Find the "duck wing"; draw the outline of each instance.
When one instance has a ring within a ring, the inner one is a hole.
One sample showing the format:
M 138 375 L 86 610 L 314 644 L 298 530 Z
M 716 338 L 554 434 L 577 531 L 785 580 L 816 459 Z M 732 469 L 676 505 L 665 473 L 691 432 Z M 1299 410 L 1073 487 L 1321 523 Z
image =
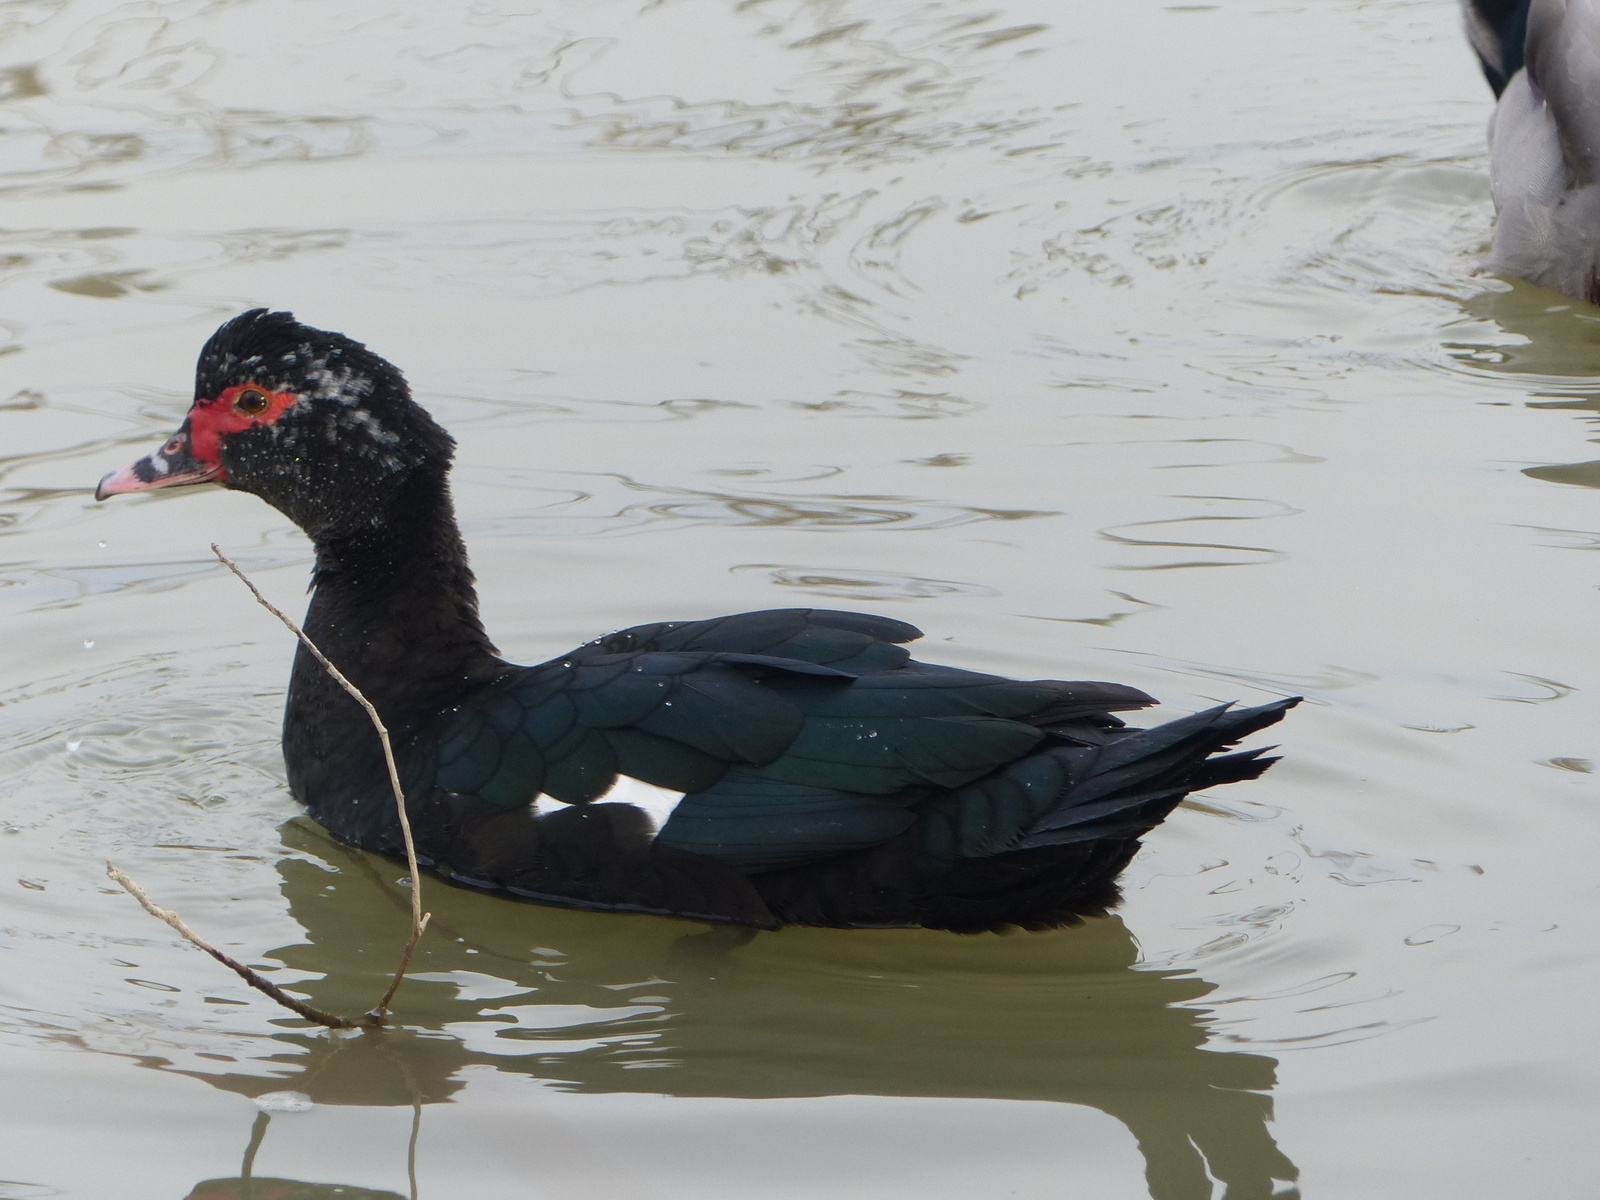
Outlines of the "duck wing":
M 745 872 L 796 865 L 877 844 L 902 832 L 935 794 L 964 786 L 1028 754 L 1046 739 L 1063 744 L 1098 745 L 1123 724 L 1110 713 L 1154 702 L 1137 689 L 1114 684 L 1022 681 L 912 661 L 900 643 L 921 635 L 914 627 L 884 618 L 823 610 L 776 610 L 696 622 L 642 626 L 599 639 L 562 658 L 509 674 L 452 711 L 438 734 L 430 784 L 440 792 L 504 809 L 638 802 L 638 783 L 681 796 L 656 832 L 661 843 L 701 854 Z
M 1555 126 L 1574 186 L 1593 183 L 1600 178 L 1600 0 L 1532 0 L 1526 21 L 1525 66 L 1536 96 L 1542 99 Z
M 592 641 L 574 653 L 578 657 L 636 651 L 687 651 L 692 652 L 757 654 L 827 666 L 846 673 L 867 674 L 902 667 L 911 657 L 902 644 L 922 638 L 922 632 L 908 623 L 876 615 L 837 610 L 795 608 L 759 611 L 689 622 L 664 622 L 629 628 Z
M 782 610 L 624 630 L 550 662 L 510 672 L 446 713 L 437 732 L 422 738 L 424 786 L 412 817 L 431 867 L 459 882 L 558 904 L 739 921 L 751 924 L 916 925 L 965 930 L 1070 923 L 1115 901 L 1114 879 L 1146 833 L 1190 790 L 1255 777 L 1273 761 L 1258 750 L 1223 754 L 1242 736 L 1277 721 L 1293 700 L 1243 710 L 1224 706 L 1148 730 L 1127 729 L 1113 713 L 1153 703 L 1139 690 L 1111 683 L 1015 680 L 912 660 L 901 645 L 918 635 L 914 627 L 877 617 L 820 610 Z

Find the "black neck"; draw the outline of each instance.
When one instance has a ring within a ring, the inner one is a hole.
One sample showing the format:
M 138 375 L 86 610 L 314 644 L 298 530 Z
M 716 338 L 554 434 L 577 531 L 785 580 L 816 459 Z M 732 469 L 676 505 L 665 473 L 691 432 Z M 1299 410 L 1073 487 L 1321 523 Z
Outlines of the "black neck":
M 378 710 L 390 732 L 403 777 L 409 774 L 409 744 L 432 720 L 472 690 L 510 669 L 497 655 L 482 628 L 472 574 L 458 530 L 445 476 L 418 472 L 387 507 L 384 525 L 317 541 L 313 594 L 304 626 L 309 637 Z M 365 713 L 301 646 L 295 659 L 285 718 L 284 748 L 292 792 L 326 824 L 352 797 L 363 797 L 364 818 L 376 819 L 390 809 L 372 805 L 389 791 L 378 740 Z M 371 837 L 354 829 L 335 831 L 355 843 L 380 848 L 376 826 Z
M 499 673 L 503 666 L 482 627 L 474 583 L 444 474 L 417 472 L 387 508 L 385 524 L 318 542 L 313 594 L 306 621 L 307 634 L 385 716 L 401 727 L 419 715 L 429 715 L 454 702 L 460 693 Z

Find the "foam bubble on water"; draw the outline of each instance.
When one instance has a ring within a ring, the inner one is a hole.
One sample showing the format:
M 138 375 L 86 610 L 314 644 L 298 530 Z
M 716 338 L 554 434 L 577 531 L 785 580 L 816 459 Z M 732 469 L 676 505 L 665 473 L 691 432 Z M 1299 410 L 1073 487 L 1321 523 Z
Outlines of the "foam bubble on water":
M 260 1111 L 268 1113 L 297 1113 L 309 1111 L 315 1106 L 309 1095 L 298 1091 L 278 1091 L 261 1094 L 255 1098 L 254 1103 Z

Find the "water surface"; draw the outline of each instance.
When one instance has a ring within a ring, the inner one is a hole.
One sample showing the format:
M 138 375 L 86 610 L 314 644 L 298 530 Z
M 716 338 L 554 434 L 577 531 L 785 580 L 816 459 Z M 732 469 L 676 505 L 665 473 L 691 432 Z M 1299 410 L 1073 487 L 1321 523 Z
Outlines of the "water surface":
M 0 1075 L 0 1197 L 823 1197 L 1487 1197 L 1588 1195 L 1600 1091 L 1594 1027 L 1599 659 L 1589 650 L 1600 582 L 1600 310 L 1473 273 L 1491 224 L 1482 135 L 1490 104 L 1449 0 L 1268 0 L 1252 5 L 786 0 L 477 4 L 38 0 L 0 10 Z M 335 846 L 287 798 L 275 736 L 291 644 L 207 552 L 217 540 L 287 609 L 300 607 L 309 547 L 262 503 L 212 488 L 93 504 L 94 481 L 171 432 L 187 407 L 194 352 L 221 318 L 260 303 L 354 335 L 395 360 L 460 443 L 457 497 L 493 633 L 508 656 L 531 663 L 624 624 L 766 606 L 858 606 L 922 625 L 930 657 L 1041 678 L 1114 678 L 1152 691 L 1173 716 L 1225 699 L 1309 698 L 1280 729 L 1286 758 L 1264 781 L 1195 798 L 1146 841 L 1118 916 L 1073 931 L 1005 937 L 791 930 L 736 944 L 691 923 L 552 911 L 431 887 L 435 922 L 386 1036 L 335 1038 L 278 1012 L 138 910 L 101 872 L 108 856 L 228 948 L 319 1003 L 355 1012 L 374 1002 L 404 933 L 403 869 Z

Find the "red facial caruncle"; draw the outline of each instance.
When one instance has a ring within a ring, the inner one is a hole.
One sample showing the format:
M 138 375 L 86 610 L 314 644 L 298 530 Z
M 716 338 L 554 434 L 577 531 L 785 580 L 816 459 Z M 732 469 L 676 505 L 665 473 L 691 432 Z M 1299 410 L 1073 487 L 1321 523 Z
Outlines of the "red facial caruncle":
M 226 473 L 221 461 L 221 439 L 256 426 L 270 425 L 301 397 L 292 392 L 275 392 L 253 382 L 227 387 L 214 398 L 196 400 L 182 428 L 156 451 L 104 477 L 95 491 L 97 500 L 113 495 L 226 480 Z
M 288 407 L 297 402 L 299 396 L 292 392 L 273 392 L 255 382 L 227 387 L 216 398 L 196 401 L 189 413 L 190 453 L 196 460 L 216 469 L 218 481 L 225 478 L 220 459 L 221 438 L 253 427 L 273 424 Z

